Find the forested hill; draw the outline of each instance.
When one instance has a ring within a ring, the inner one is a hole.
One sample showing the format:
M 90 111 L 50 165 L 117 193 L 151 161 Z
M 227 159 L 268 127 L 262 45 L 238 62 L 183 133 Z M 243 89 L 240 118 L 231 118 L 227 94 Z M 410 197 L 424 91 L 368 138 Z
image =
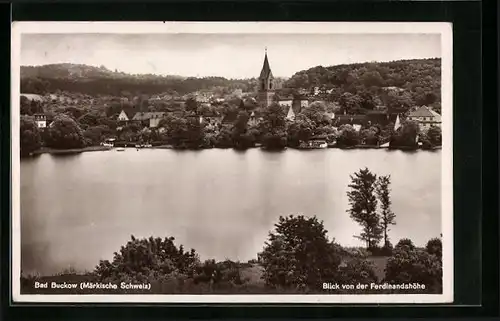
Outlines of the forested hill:
M 388 62 L 379 62 L 348 64 L 325 67 L 319 66 L 295 73 L 284 85 L 288 87 L 306 89 L 316 87 L 323 88 L 329 92 L 329 100 L 336 101 L 340 100 L 342 96 L 362 100 L 368 95 L 375 105 L 387 105 L 389 96 L 393 95 L 396 99 L 390 100 L 402 105 L 440 105 L 441 89 L 441 58 L 404 60 Z
M 176 93 L 182 95 L 192 92 L 205 89 L 212 90 L 219 87 L 228 90 L 241 89 L 245 91 L 253 89 L 257 83 L 255 79 L 232 80 L 221 77 L 211 77 L 199 78 L 175 76 L 176 75 L 165 76 L 146 74 L 133 75 L 117 71 L 112 71 L 104 67 L 97 67 L 85 65 L 64 63 L 38 66 L 21 66 L 21 92 L 25 93 L 44 94 L 57 91 L 77 92 L 92 95 L 106 95 L 119 96 L 125 93 L 153 95 L 163 93 Z

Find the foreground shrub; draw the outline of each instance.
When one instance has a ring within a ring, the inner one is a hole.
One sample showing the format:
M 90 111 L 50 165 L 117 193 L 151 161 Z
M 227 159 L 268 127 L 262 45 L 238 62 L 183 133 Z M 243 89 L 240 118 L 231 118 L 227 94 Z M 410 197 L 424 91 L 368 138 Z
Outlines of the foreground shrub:
M 441 261 L 438 257 L 423 250 L 413 248 L 412 250 L 407 246 L 399 247 L 397 245 L 392 257 L 389 258 L 385 270 L 385 282 L 396 284 L 407 283 L 414 283 L 425 284 L 427 290 L 430 290 L 431 293 L 442 293 L 442 265 Z
M 115 252 L 113 261 L 101 260 L 98 266 L 95 268 L 94 273 L 100 281 L 107 282 L 121 281 L 138 282 L 145 282 L 173 277 L 174 278 L 193 277 L 196 268 L 199 264 L 199 259 L 194 249 L 188 252 L 184 251 L 183 246 L 176 247 L 173 237 L 163 239 L 150 237 L 149 239 L 144 238 L 139 240 L 132 236 L 130 241 L 124 246 L 122 246 L 119 253 Z
M 268 286 L 274 288 L 289 288 L 317 290 L 323 282 L 332 282 L 338 278 L 337 269 L 340 263 L 340 256 L 335 249 L 334 244 L 327 239 L 326 232 L 322 222 L 318 221 L 316 217 L 308 218 L 290 215 L 289 217 L 280 217 L 278 222 L 275 226 L 277 231 L 269 233 L 269 240 L 265 245 L 263 252 L 259 254 L 260 261 L 264 269 L 263 278 Z
M 194 280 L 195 284 L 205 282 L 216 284 L 228 283 L 229 284 L 240 285 L 244 283 L 240 271 L 240 265 L 239 263 L 228 260 L 221 262 L 216 262 L 214 259 L 206 261 L 201 265 L 196 268 L 196 275 L 194 276 Z
M 426 251 L 430 254 L 435 255 L 440 258 L 442 258 L 442 244 L 441 239 L 437 238 L 432 238 L 434 239 L 429 240 L 427 244 L 426 245 Z
M 403 238 L 396 244 L 395 249 L 402 249 L 406 247 L 411 250 L 415 249 L 415 246 L 411 240 L 406 238 Z
M 355 284 L 360 283 L 364 284 L 377 283 L 378 279 L 376 275 L 373 263 L 364 259 L 357 258 L 349 260 L 343 264 L 339 267 L 340 279 L 344 284 Z

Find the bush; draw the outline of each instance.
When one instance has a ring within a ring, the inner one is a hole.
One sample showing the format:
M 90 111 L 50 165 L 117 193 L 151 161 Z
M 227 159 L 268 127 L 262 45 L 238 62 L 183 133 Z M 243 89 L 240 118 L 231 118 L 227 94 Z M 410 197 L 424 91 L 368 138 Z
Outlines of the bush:
M 163 239 L 150 237 L 149 239 L 143 239 L 139 240 L 132 236 L 130 241 L 124 246 L 122 246 L 119 253 L 115 252 L 113 261 L 109 262 L 108 260 L 100 261 L 99 265 L 95 268 L 94 273 L 100 281 L 105 282 L 129 281 L 130 282 L 149 282 L 147 281 L 184 277 L 193 277 L 196 269 L 199 264 L 199 258 L 194 249 L 188 252 L 184 251 L 183 246 L 176 247 L 173 237 Z
M 390 257 L 387 263 L 385 271 L 385 282 L 396 284 L 407 283 L 414 283 L 425 284 L 426 290 L 432 293 L 442 293 L 442 265 L 441 260 L 425 251 L 418 249 L 412 249 L 408 246 L 399 247 L 397 245 L 392 257 Z
M 343 266 L 339 268 L 340 276 L 342 283 L 347 284 L 355 284 L 360 283 L 364 284 L 377 283 L 378 279 L 376 275 L 373 263 L 363 259 L 356 258 L 348 260 Z
M 441 239 L 437 238 L 432 238 L 434 239 L 429 240 L 426 245 L 426 250 L 429 254 L 434 255 L 435 255 L 441 259 L 442 257 L 442 244 Z
M 207 260 L 201 265 L 196 268 L 196 274 L 193 279 L 194 279 L 195 284 L 200 283 L 206 282 L 210 282 L 216 286 L 225 286 L 240 285 L 244 283 L 244 281 L 242 278 L 239 263 L 228 260 L 221 262 L 217 262 L 214 260 Z
M 342 125 L 339 130 L 339 135 L 337 138 L 337 145 L 341 147 L 351 147 L 359 144 L 360 142 L 360 136 L 358 132 L 350 125 Z
M 405 247 L 407 247 L 411 250 L 414 250 L 415 248 L 415 246 L 411 240 L 406 238 L 403 238 L 396 244 L 395 249 L 401 249 Z
M 264 269 L 263 278 L 268 286 L 272 288 L 306 289 L 317 290 L 323 282 L 332 282 L 338 278 L 338 267 L 340 263 L 340 256 L 331 242 L 327 238 L 323 223 L 318 221 L 316 217 L 308 218 L 290 215 L 289 217 L 280 217 L 278 222 L 275 226 L 277 230 L 269 235 L 269 242 L 266 242 L 263 252 L 258 255 Z

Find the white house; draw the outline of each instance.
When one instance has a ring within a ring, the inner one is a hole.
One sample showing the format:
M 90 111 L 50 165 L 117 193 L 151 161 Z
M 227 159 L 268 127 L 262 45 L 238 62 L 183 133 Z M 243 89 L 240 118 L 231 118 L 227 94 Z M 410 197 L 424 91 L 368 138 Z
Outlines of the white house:
M 124 110 L 122 110 L 117 119 L 117 120 L 121 122 L 125 122 L 130 120 L 128 116 Z
M 38 128 L 46 128 L 47 126 L 47 119 L 45 115 L 43 114 L 34 114 L 35 122 Z
M 293 103 L 293 99 L 279 99 L 278 102 L 279 105 L 283 107 L 291 107 Z
M 441 126 L 441 115 L 426 106 L 422 106 L 411 112 L 408 116 L 408 120 L 410 120 L 418 122 L 420 129 L 424 131 L 428 129 L 433 126 Z

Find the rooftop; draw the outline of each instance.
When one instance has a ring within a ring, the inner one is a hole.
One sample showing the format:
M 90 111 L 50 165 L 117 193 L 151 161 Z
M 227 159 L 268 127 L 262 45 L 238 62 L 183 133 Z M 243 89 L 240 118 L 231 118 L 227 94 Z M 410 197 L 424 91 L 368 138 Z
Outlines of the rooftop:
M 427 106 L 422 106 L 417 109 L 417 110 L 410 112 L 409 117 L 434 117 L 434 115 L 431 111 Z

